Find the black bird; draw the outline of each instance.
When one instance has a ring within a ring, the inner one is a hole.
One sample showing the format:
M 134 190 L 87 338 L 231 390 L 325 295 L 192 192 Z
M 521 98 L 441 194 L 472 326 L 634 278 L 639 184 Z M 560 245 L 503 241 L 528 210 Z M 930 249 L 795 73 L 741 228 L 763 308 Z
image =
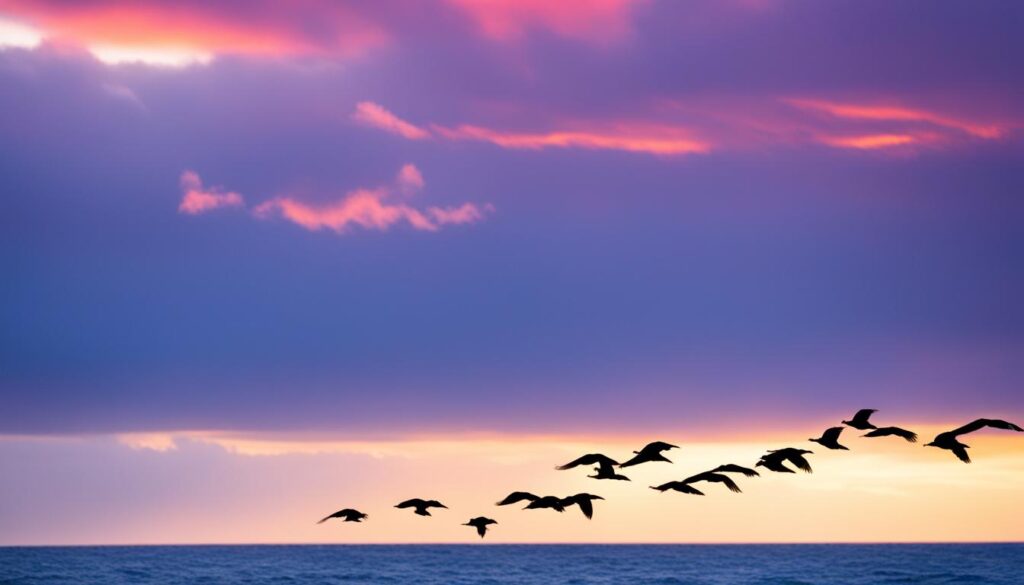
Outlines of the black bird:
M 648 462 L 662 461 L 671 463 L 672 462 L 661 454 L 664 451 L 679 447 L 660 441 L 649 443 L 639 451 L 634 451 L 634 457 L 621 464 L 620 467 L 627 467 Z
M 917 442 L 917 434 L 911 431 L 897 427 L 889 426 L 891 427 L 879 427 L 863 435 L 865 437 L 897 436 L 902 438 L 911 443 Z
M 550 508 L 560 512 L 564 512 L 564 508 L 559 497 L 549 496 L 540 497 L 528 492 L 513 492 L 500 501 L 495 504 L 499 506 L 509 505 L 525 501 L 529 502 L 525 509 L 533 509 Z
M 766 454 L 762 456 L 758 464 L 763 466 L 773 471 L 782 472 L 792 472 L 782 462 L 787 461 L 806 473 L 812 473 L 813 471 L 809 463 L 803 455 L 812 453 L 814 452 L 808 450 L 792 448 L 783 448 L 785 449 L 771 450 Z
M 498 523 L 494 520 L 486 517 L 478 517 L 470 519 L 470 520 L 462 525 L 467 526 L 471 526 L 475 527 L 477 532 L 482 539 L 486 535 L 488 525 L 495 525 Z
M 969 446 L 958 441 L 958 437 L 987 427 L 991 428 L 1024 432 L 1020 426 L 1003 420 L 993 419 L 978 419 L 974 421 L 956 429 L 938 434 L 933 441 L 925 445 L 952 451 L 960 460 L 969 464 L 971 460 L 966 450 Z
M 339 518 L 346 522 L 360 522 L 368 517 L 368 515 L 353 509 L 343 509 L 323 518 L 316 523 L 320 524 L 330 519 L 335 518 Z
M 592 519 L 593 515 L 593 500 L 604 500 L 604 497 L 586 493 L 579 493 L 562 499 L 561 503 L 563 507 L 568 507 L 574 505 L 578 506 L 587 519 Z
M 603 479 L 622 480 L 629 481 L 628 477 L 616 473 L 614 467 L 619 463 L 613 459 L 602 454 L 595 453 L 582 456 L 564 465 L 557 466 L 555 470 L 568 470 L 583 465 L 598 465 L 594 470 L 596 474 L 587 476 L 596 479 Z
M 862 409 L 855 414 L 852 420 L 846 421 L 845 419 L 842 423 L 859 430 L 869 430 L 877 428 L 868 420 L 873 413 L 878 411 L 875 409 Z
M 672 481 L 656 486 L 649 486 L 653 489 L 663 492 L 670 490 L 677 491 L 681 493 L 703 496 L 705 494 L 684 481 Z
M 841 427 L 831 427 L 823 432 L 821 438 L 812 438 L 808 440 L 817 443 L 829 449 L 836 450 L 849 450 L 847 447 L 838 443 L 838 439 L 844 429 Z
M 708 471 L 690 477 L 683 480 L 683 483 L 691 485 L 698 482 L 722 483 L 731 491 L 735 493 L 741 493 L 741 489 L 731 478 L 724 474 Z
M 730 473 L 740 473 L 747 477 L 758 477 L 759 473 L 752 469 L 733 464 L 724 464 L 726 465 L 721 465 L 711 470 L 711 472 Z
M 394 507 L 401 509 L 408 508 L 415 508 L 415 514 L 422 516 L 431 516 L 428 508 L 448 508 L 437 500 L 425 500 L 417 498 L 414 498 L 401 502 Z

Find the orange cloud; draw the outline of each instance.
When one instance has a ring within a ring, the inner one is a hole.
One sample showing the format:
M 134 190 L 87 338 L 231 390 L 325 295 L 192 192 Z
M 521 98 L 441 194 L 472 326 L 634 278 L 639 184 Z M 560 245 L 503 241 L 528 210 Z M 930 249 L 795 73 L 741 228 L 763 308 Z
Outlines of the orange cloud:
M 452 129 L 437 126 L 433 127 L 439 135 L 452 140 L 473 140 L 490 142 L 499 146 L 513 149 L 576 148 L 638 152 L 660 155 L 672 155 L 705 153 L 711 150 L 709 143 L 691 138 L 685 130 L 672 127 L 642 127 L 625 125 L 606 130 L 557 131 L 544 133 L 526 133 L 502 132 L 476 126 L 463 125 Z
M 243 199 L 240 194 L 233 192 L 224 192 L 218 187 L 205 188 L 198 174 L 191 170 L 187 170 L 182 173 L 180 180 L 183 196 L 178 208 L 179 212 L 191 215 L 196 215 L 223 207 L 233 207 L 243 205 Z
M 562 36 L 595 43 L 605 43 L 619 40 L 631 33 L 630 9 L 639 2 L 632 0 L 448 0 L 454 5 L 465 11 L 472 19 L 482 34 L 490 38 L 503 41 L 520 38 L 529 27 L 542 27 Z
M 403 137 L 412 140 L 418 140 L 430 137 L 429 132 L 398 117 L 383 107 L 373 102 L 365 101 L 357 103 L 355 112 L 351 116 L 353 120 L 368 126 L 377 128 Z
M 311 37 L 300 22 L 294 22 L 287 6 L 263 5 L 272 13 L 240 19 L 236 12 L 218 8 L 215 3 L 188 6 L 147 2 L 125 4 L 112 2 L 60 3 L 41 0 L 8 0 L 3 4 L 9 15 L 38 29 L 44 37 L 68 40 L 86 46 L 100 59 L 113 63 L 132 61 L 170 65 L 178 65 L 208 60 L 214 54 L 283 55 L 314 53 L 326 53 L 350 57 L 387 42 L 387 34 L 346 7 L 328 3 L 319 4 L 318 10 L 325 35 Z
M 919 139 L 913 136 L 905 134 L 874 134 L 870 135 L 844 136 L 819 136 L 819 140 L 823 143 L 838 148 L 848 148 L 866 150 L 871 150 L 911 144 L 919 142 Z
M 786 102 L 800 108 L 821 111 L 840 118 L 866 120 L 905 122 L 921 122 L 962 131 L 979 138 L 990 139 L 999 138 L 1007 129 L 997 125 L 985 125 L 938 114 L 930 111 L 894 106 L 862 105 L 858 104 L 840 103 L 809 99 L 787 99 Z
M 277 214 L 311 231 L 318 231 L 325 228 L 343 234 L 353 226 L 384 231 L 399 223 L 405 222 L 415 229 L 423 231 L 437 231 L 442 226 L 474 223 L 484 218 L 484 213 L 492 209 L 489 205 L 481 207 L 469 202 L 457 207 L 430 207 L 422 211 L 406 204 L 387 202 L 390 192 L 387 188 L 353 190 L 337 201 L 321 205 L 306 203 L 291 197 L 278 197 L 261 204 L 254 209 L 256 216 L 265 218 Z M 405 165 L 399 173 L 397 181 L 399 189 L 407 193 L 410 187 L 422 188 L 424 184 L 422 176 L 414 165 Z

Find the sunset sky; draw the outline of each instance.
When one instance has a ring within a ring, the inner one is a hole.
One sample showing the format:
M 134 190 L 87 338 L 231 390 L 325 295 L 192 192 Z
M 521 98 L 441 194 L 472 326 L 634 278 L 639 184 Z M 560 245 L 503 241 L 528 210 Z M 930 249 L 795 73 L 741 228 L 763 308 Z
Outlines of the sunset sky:
M 499 520 L 488 542 L 747 542 L 1023 540 L 1024 434 L 986 431 L 969 436 L 973 465 L 921 445 L 935 434 L 982 416 L 1024 422 L 1024 4 L 1017 2 L 529 0 L 162 2 L 0 0 L 0 544 L 307 542 L 475 542 L 465 520 L 483 514 Z M 704 499 L 646 489 L 727 462 L 751 465 L 766 448 L 797 446 L 863 407 L 879 408 L 878 422 L 913 428 L 926 439 L 916 444 L 844 434 L 850 453 L 815 451 L 815 474 L 743 479 L 741 496 L 712 488 Z M 552 467 L 589 451 L 623 457 L 652 439 L 679 444 L 668 463 L 637 467 L 631 483 L 601 482 Z M 595 517 L 493 507 L 512 490 L 602 494 Z M 438 498 L 453 508 L 427 520 L 390 507 L 406 497 Z M 364 525 L 312 523 L 343 506 L 370 513 Z

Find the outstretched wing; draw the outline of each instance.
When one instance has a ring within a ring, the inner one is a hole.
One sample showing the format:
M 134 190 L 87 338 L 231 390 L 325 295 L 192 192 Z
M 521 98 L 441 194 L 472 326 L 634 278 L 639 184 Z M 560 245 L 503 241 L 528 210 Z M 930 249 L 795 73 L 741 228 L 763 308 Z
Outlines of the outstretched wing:
M 730 473 L 740 473 L 747 477 L 758 477 L 759 473 L 752 469 L 733 464 L 725 464 L 717 467 L 712 471 Z
M 478 523 L 474 526 L 476 526 L 476 531 L 482 539 L 485 535 L 487 531 L 487 524 L 483 523 Z
M 870 417 L 873 413 L 877 412 L 877 409 L 861 409 L 853 416 L 852 422 L 859 423 L 867 423 Z
M 971 463 L 970 457 L 965 447 L 957 445 L 952 448 L 951 450 L 959 459 L 965 463 Z
M 973 432 L 985 428 L 993 428 L 1020 432 L 1024 431 L 1020 426 L 1003 420 L 995 419 L 987 419 L 981 418 L 949 432 L 950 435 L 956 436 Z
M 734 493 L 741 493 L 742 491 L 736 483 L 729 477 L 725 475 L 720 474 L 716 474 L 720 479 L 716 480 L 724 484 L 728 489 Z
M 917 434 L 911 431 L 897 427 L 882 427 L 872 430 L 863 436 L 868 437 L 897 436 L 911 442 L 917 442 Z
M 813 473 L 813 471 L 810 464 L 805 457 L 801 454 L 795 453 L 786 458 L 795 466 L 806 473 Z
M 823 432 L 822 437 L 822 442 L 832 443 L 837 442 L 840 436 L 843 431 L 843 427 L 831 427 Z
M 574 497 L 573 499 L 575 504 L 577 504 L 584 515 L 588 519 L 592 519 L 593 513 L 593 506 L 592 501 L 588 498 L 580 498 Z
M 641 451 L 644 452 L 650 452 L 659 453 L 663 451 L 675 448 L 679 448 L 675 445 L 669 444 L 665 442 L 659 441 L 655 441 L 645 446 Z
M 556 467 L 557 470 L 568 470 L 583 465 L 596 465 L 604 467 L 618 465 L 618 462 L 613 459 L 602 454 L 597 454 L 595 453 L 582 456 L 568 463 Z
M 422 507 L 425 503 L 424 501 L 418 498 L 414 498 L 401 502 L 394 507 L 402 509 L 412 507 Z
M 540 497 L 528 492 L 512 492 L 502 500 L 496 503 L 496 505 L 501 506 L 513 504 L 524 501 L 534 502 Z

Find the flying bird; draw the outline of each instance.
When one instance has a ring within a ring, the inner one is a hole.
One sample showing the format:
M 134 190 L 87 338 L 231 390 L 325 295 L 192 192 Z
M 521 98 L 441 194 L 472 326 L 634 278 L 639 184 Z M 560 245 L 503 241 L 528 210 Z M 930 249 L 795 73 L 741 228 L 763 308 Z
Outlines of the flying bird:
M 650 488 L 663 492 L 670 490 L 682 493 L 702 496 L 705 494 L 684 481 L 672 481 L 656 486 L 650 486 Z
M 850 450 L 846 447 L 838 442 L 839 437 L 844 429 L 841 427 L 831 427 L 823 432 L 821 438 L 812 438 L 808 440 L 817 443 L 829 449 L 836 450 Z
M 619 465 L 617 461 L 602 454 L 595 453 L 582 456 L 568 463 L 556 467 L 557 470 L 568 470 L 583 465 L 597 465 L 594 469 L 595 474 L 587 476 L 596 479 L 624 480 L 629 481 L 628 477 L 615 473 L 615 466 Z
M 528 492 L 513 492 L 495 504 L 499 506 L 509 505 L 525 501 L 529 502 L 525 509 L 535 509 L 550 508 L 560 512 L 564 512 L 564 507 L 560 498 L 553 496 L 547 496 L 541 497 Z
M 708 471 L 692 476 L 683 480 L 684 484 L 691 484 L 699 482 L 720 483 L 724 484 L 729 490 L 735 493 L 741 493 L 741 489 L 729 476 L 719 473 Z
M 498 521 L 485 517 L 476 517 L 471 519 L 466 523 L 462 524 L 465 526 L 470 526 L 475 527 L 477 532 L 482 539 L 485 535 L 489 525 L 496 525 Z
M 415 514 L 422 516 L 431 516 L 429 508 L 448 508 L 437 500 L 425 500 L 417 498 L 413 498 L 402 502 L 396 505 L 395 508 L 403 509 L 406 508 L 415 508 Z
M 863 435 L 865 437 L 871 437 L 896 436 L 900 437 L 911 443 L 917 442 L 917 434 L 911 431 L 897 427 L 891 426 L 887 427 L 879 427 Z
M 969 446 L 958 441 L 958 437 L 984 428 L 991 428 L 1024 432 L 1020 426 L 1003 420 L 993 419 L 978 419 L 972 422 L 953 430 L 938 434 L 933 441 L 924 445 L 952 451 L 963 463 L 970 463 L 971 460 L 966 450 Z
M 740 473 L 747 477 L 758 477 L 759 473 L 752 469 L 733 464 L 724 464 L 726 465 L 721 465 L 711 470 L 711 472 L 722 473 Z
M 318 521 L 317 524 L 321 524 L 330 519 L 335 518 L 339 518 L 346 522 L 360 522 L 368 517 L 368 515 L 357 510 L 345 508 L 325 517 Z
M 852 419 L 848 421 L 846 420 L 842 421 L 843 424 L 859 430 L 869 430 L 877 428 L 869 421 L 870 416 L 878 410 L 874 409 L 861 409 L 856 413 Z
M 784 472 L 793 472 L 782 463 L 787 461 L 806 473 L 812 473 L 813 471 L 809 463 L 803 455 L 814 453 L 808 450 L 793 448 L 783 448 L 785 449 L 771 450 L 766 454 L 762 456 L 759 464 L 773 471 Z
M 563 507 L 568 507 L 573 505 L 577 505 L 587 519 L 592 519 L 593 515 L 593 500 L 604 500 L 603 497 L 587 493 L 579 493 L 562 499 L 561 503 Z
M 648 462 L 662 461 L 671 463 L 672 461 L 660 454 L 664 451 L 679 447 L 660 441 L 649 443 L 639 451 L 634 451 L 635 456 L 621 464 L 620 467 L 627 467 Z

